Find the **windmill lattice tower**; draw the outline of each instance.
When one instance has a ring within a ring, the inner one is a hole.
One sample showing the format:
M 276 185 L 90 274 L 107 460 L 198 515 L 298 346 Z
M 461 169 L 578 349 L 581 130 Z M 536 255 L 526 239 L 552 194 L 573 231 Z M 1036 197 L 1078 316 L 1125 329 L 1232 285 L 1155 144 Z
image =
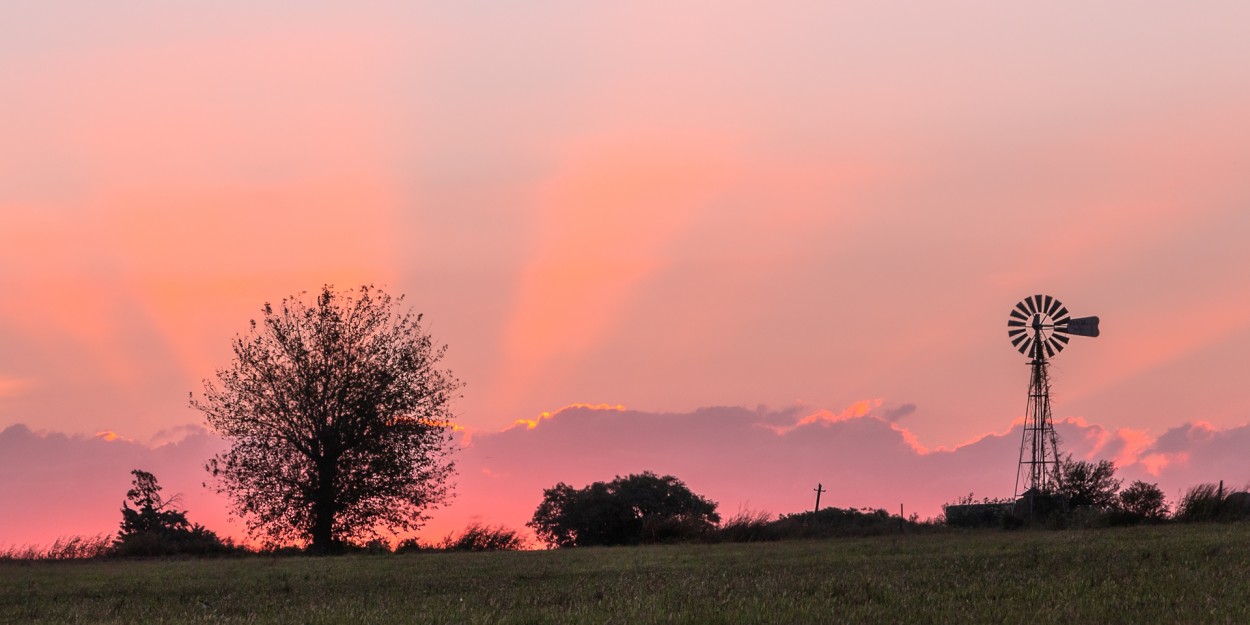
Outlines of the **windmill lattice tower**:
M 1065 348 L 1071 335 L 1097 337 L 1099 317 L 1072 318 L 1066 308 L 1058 299 L 1051 296 L 1038 294 L 1024 299 L 1012 309 L 1008 323 L 1008 335 L 1013 345 L 1023 354 L 1030 358 L 1031 376 L 1015 488 L 1015 497 L 1030 493 L 1053 493 L 1059 489 L 1062 479 L 1057 437 L 1052 422 L 1048 361 Z

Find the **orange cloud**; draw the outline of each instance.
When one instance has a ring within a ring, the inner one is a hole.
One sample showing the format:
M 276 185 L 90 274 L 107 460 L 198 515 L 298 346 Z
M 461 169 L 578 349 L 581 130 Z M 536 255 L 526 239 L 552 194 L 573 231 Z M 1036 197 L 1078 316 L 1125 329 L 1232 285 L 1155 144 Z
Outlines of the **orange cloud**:
M 918 455 L 926 455 L 933 452 L 929 448 L 922 444 L 917 436 L 912 432 L 893 423 L 890 424 L 891 429 L 898 433 L 906 444 Z
M 536 419 L 519 419 L 514 422 L 512 427 L 523 427 L 528 430 L 536 429 L 544 420 L 548 420 L 565 411 L 581 409 L 599 411 L 624 411 L 627 409 L 622 405 L 612 405 L 604 403 L 597 404 L 579 403 L 573 403 L 565 406 L 554 411 L 545 411 L 540 413 Z
M 133 440 L 128 438 L 122 437 L 112 431 L 102 431 L 96 433 L 93 437 L 107 442 L 119 441 L 117 440 L 128 442 L 133 442 Z
M 880 398 L 872 400 L 862 400 L 854 403 L 836 416 L 825 409 L 802 418 L 796 425 L 799 426 L 816 423 L 829 423 L 866 416 L 873 410 L 880 407 L 883 402 Z
M 1149 474 L 1154 477 L 1159 477 L 1165 469 L 1172 465 L 1176 464 L 1183 465 L 1189 462 L 1189 453 L 1162 454 L 1164 453 L 1153 453 L 1141 457 L 1139 461 Z
M 861 400 L 852 404 L 839 413 L 836 414 L 828 410 L 821 410 L 804 416 L 791 424 L 781 425 L 766 423 L 760 423 L 761 427 L 771 430 L 779 435 L 787 434 L 798 428 L 817 424 L 828 425 L 854 419 L 862 418 L 869 415 L 872 411 L 881 407 L 883 400 L 878 399 Z
M 1115 431 L 1115 435 L 1122 443 L 1121 451 L 1112 459 L 1119 466 L 1125 466 L 1142 461 L 1141 454 L 1155 442 L 1155 438 L 1151 437 L 1145 430 L 1126 428 L 1120 428 Z

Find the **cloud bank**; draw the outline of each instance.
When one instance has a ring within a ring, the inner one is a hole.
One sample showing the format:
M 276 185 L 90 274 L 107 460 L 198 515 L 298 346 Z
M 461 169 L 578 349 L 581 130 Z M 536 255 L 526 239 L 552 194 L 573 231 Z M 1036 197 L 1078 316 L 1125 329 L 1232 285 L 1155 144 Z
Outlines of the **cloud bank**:
M 684 413 L 656 413 L 604 406 L 574 405 L 500 432 L 474 435 L 460 457 L 459 498 L 442 516 L 460 519 L 472 518 L 521 525 L 539 502 L 542 490 L 562 481 L 575 486 L 646 470 L 677 475 L 695 490 L 720 503 L 722 514 L 745 509 L 784 513 L 811 507 L 817 482 L 828 490 L 821 503 L 842 507 L 879 507 L 927 516 L 939 515 L 942 505 L 964 495 L 1004 497 L 1013 493 L 1020 441 L 1019 423 L 948 449 L 929 449 L 904 426 L 909 419 L 923 418 L 923 410 L 913 405 L 884 405 L 880 400 L 859 402 L 837 413 L 798 406 L 783 409 L 711 407 Z M 1223 480 L 1238 486 L 1250 481 L 1250 461 L 1243 452 L 1250 443 L 1250 426 L 1221 429 L 1195 422 L 1173 428 L 1156 437 L 1136 430 L 1112 430 L 1076 417 L 1057 422 L 1063 452 L 1079 459 L 1114 459 L 1126 484 L 1135 478 L 1158 483 L 1172 500 L 1195 483 Z
M 163 430 L 144 443 L 132 440 L 110 430 L 87 436 L 33 431 L 20 423 L 0 431 L 0 538 L 0 545 L 49 543 L 58 537 L 116 532 L 121 520 L 120 511 L 132 478 L 130 471 L 137 468 L 156 474 L 165 496 L 180 495 L 179 504 L 189 512 L 189 519 L 224 534 L 238 534 L 242 524 L 228 522 L 224 499 L 201 487 L 206 475 L 202 467 L 206 460 L 221 449 L 224 441 L 193 425 Z
M 924 418 L 923 407 L 860 401 L 838 412 L 799 406 L 780 408 L 709 407 L 683 413 L 648 412 L 607 405 L 572 405 L 499 431 L 466 433 L 460 441 L 456 499 L 435 513 L 422 534 L 435 539 L 473 520 L 521 527 L 541 499 L 542 490 L 563 481 L 575 486 L 646 470 L 678 476 L 696 491 L 718 501 L 725 516 L 744 509 L 784 514 L 811 507 L 817 482 L 827 489 L 821 503 L 841 507 L 879 507 L 928 517 L 940 514 L 942 504 L 968 494 L 999 497 L 1012 495 L 1019 447 L 1019 423 L 950 448 L 928 448 L 905 427 L 909 420 Z M 155 472 L 168 494 L 181 493 L 190 518 L 226 535 L 242 536 L 242 525 L 228 520 L 226 500 L 203 489 L 203 461 L 222 448 L 225 442 L 196 425 L 166 431 L 143 443 L 106 431 L 91 437 L 35 432 L 21 424 L 0 431 L 0 499 L 10 504 L 0 509 L 0 544 L 48 543 L 60 535 L 114 532 L 132 468 Z M 1143 431 L 1110 429 L 1077 417 L 1057 422 L 1063 452 L 1080 459 L 1114 459 L 1125 482 L 1137 479 L 1158 483 L 1173 502 L 1191 485 L 1222 480 L 1237 488 L 1250 482 L 1250 425 L 1222 429 L 1194 420 L 1155 435 Z

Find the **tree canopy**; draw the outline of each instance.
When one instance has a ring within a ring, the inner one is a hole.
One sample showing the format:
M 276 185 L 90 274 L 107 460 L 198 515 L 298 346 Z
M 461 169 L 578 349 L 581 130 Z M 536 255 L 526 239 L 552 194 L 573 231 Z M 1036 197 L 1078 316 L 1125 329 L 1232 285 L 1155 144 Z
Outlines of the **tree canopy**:
M 1169 512 L 1165 497 L 1161 489 L 1155 484 L 1148 483 L 1138 480 L 1129 485 L 1119 493 L 1119 509 L 1134 520 L 1143 521 L 1160 521 L 1166 518 Z
M 1067 497 L 1068 505 L 1073 508 L 1088 507 L 1105 510 L 1116 509 L 1119 503 L 1118 492 L 1121 481 L 1115 478 L 1115 465 L 1112 461 L 1102 460 L 1096 463 L 1085 461 L 1075 461 L 1070 456 L 1062 462 L 1062 479 L 1059 493 Z
M 562 482 L 544 491 L 543 499 L 527 525 L 534 529 L 539 538 L 551 546 L 565 547 L 578 546 L 635 544 L 691 536 L 711 529 L 721 519 L 716 512 L 717 504 L 694 493 L 676 477 L 645 472 L 625 477 L 618 476 L 610 482 L 595 482 L 582 489 L 576 489 Z
M 277 307 L 265 303 L 261 322 L 251 321 L 249 332 L 233 339 L 234 361 L 204 383 L 203 396 L 190 403 L 204 413 L 208 426 L 231 442 L 229 450 L 214 457 L 206 466 L 218 491 L 227 494 L 251 531 L 275 543 L 298 542 L 322 552 L 347 542 L 379 537 L 379 532 L 418 529 L 432 509 L 450 496 L 452 411 L 451 404 L 461 384 L 449 370 L 437 368 L 445 353 L 421 327 L 421 316 L 399 308 L 403 301 L 369 285 L 353 291 L 337 291 L 327 284 L 310 303 L 305 296 L 289 296 Z
M 142 534 L 172 534 L 191 529 L 185 512 L 172 508 L 178 497 L 165 498 L 159 493 L 162 489 L 153 473 L 136 469 L 131 471 L 133 476 L 132 487 L 126 492 L 127 501 L 123 503 L 122 513 L 123 517 L 118 538 L 123 541 L 130 537 Z

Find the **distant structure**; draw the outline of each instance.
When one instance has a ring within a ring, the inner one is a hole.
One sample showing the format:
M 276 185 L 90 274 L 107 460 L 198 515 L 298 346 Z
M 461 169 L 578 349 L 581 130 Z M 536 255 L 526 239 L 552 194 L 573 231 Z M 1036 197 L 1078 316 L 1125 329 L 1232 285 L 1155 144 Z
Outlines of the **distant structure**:
M 1064 305 L 1052 296 L 1038 294 L 1024 299 L 1011 310 L 1008 325 L 1008 335 L 1013 346 L 1030 359 L 1031 377 L 1015 487 L 1015 498 L 1026 497 L 1031 504 L 1034 495 L 1054 493 L 1058 490 L 1062 479 L 1057 439 L 1052 422 L 1048 360 L 1058 354 L 1068 344 L 1070 335 L 1095 337 L 1099 335 L 1099 317 L 1072 318 Z

